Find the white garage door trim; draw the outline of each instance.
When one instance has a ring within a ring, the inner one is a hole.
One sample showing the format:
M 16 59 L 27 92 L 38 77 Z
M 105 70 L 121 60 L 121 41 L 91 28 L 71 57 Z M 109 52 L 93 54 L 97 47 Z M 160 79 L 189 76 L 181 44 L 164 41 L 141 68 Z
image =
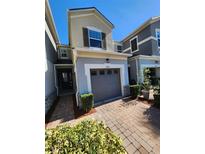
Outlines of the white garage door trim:
M 87 78 L 87 82 L 88 90 L 91 94 L 92 93 L 91 80 L 90 73 L 90 69 L 107 69 L 111 68 L 115 69 L 116 68 L 120 69 L 120 74 L 121 88 L 122 96 L 124 96 L 124 92 L 123 88 L 125 81 L 124 75 L 125 73 L 124 64 L 112 64 L 106 63 L 104 64 L 85 64 L 85 74 Z

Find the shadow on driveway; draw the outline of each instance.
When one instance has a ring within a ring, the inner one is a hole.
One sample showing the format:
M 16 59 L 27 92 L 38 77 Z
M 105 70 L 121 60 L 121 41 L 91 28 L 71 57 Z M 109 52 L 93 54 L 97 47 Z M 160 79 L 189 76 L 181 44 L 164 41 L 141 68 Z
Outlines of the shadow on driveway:
M 152 106 L 150 106 L 150 107 L 146 109 L 143 113 L 146 117 L 151 125 L 155 128 L 159 129 L 160 131 L 160 110 Z

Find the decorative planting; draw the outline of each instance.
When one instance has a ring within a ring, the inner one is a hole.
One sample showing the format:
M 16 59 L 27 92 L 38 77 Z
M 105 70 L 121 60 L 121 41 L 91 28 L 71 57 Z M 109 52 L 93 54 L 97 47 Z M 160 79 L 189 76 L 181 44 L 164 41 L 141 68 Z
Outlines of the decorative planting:
M 131 98 L 134 99 L 140 94 L 141 89 L 141 85 L 137 84 L 138 85 L 130 85 L 130 90 Z
M 101 122 L 96 121 L 92 120 L 86 120 L 72 127 L 69 126 L 65 124 L 52 129 L 47 129 L 45 133 L 45 146 L 46 154 L 66 154 L 70 153 L 75 154 L 112 154 L 114 153 L 119 154 L 123 154 L 127 153 L 125 149 L 122 145 L 122 140 L 114 134 L 113 135 L 112 131 Z
M 85 112 L 87 112 L 93 108 L 94 104 L 94 97 L 92 93 L 87 93 L 89 94 L 83 94 L 80 96 L 82 104 L 82 107 Z

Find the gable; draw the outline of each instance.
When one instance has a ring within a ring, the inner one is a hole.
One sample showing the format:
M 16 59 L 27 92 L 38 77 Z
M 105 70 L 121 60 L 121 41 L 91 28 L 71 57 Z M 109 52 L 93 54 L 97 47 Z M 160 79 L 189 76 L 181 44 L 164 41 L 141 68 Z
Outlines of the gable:
M 69 17 L 72 19 L 73 18 L 85 18 L 89 16 L 95 16 L 97 19 L 98 20 L 102 21 L 100 22 L 107 26 L 111 29 L 115 28 L 114 27 L 114 25 L 99 11 L 95 8 L 90 8 L 92 9 L 80 9 L 78 10 L 74 9 L 70 9 L 68 13 L 69 13 Z

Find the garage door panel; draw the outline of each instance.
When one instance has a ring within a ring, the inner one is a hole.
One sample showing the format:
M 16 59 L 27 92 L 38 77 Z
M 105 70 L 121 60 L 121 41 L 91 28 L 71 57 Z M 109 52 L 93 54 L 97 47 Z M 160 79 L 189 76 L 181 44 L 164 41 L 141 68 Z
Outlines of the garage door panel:
M 120 96 L 121 96 L 121 92 L 120 75 L 120 70 L 118 69 L 100 69 L 98 70 L 91 70 L 91 77 L 92 91 L 94 95 L 95 103 L 114 98 Z M 93 73 L 94 72 L 96 73 Z

